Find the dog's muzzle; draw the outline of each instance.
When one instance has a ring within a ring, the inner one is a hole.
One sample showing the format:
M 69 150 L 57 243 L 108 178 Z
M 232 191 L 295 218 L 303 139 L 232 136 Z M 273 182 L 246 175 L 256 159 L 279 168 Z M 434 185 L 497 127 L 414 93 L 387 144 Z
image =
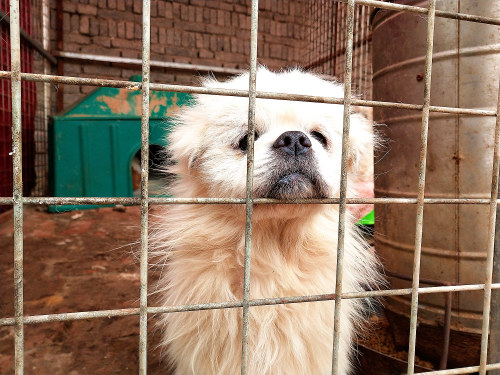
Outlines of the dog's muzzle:
M 272 146 L 273 152 L 276 156 L 269 168 L 265 183 L 260 186 L 256 190 L 256 196 L 279 199 L 323 198 L 328 196 L 328 188 L 318 172 L 317 163 L 313 154 L 311 139 L 304 133 L 299 131 L 287 131 L 280 135 L 275 141 Z

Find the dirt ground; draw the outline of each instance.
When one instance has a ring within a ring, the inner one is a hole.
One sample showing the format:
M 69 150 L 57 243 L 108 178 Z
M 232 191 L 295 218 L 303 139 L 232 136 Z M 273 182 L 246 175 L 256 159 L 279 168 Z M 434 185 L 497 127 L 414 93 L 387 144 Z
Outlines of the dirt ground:
M 50 214 L 31 207 L 25 207 L 24 216 L 24 315 L 31 315 L 139 307 L 139 265 L 132 252 L 138 248 L 134 243 L 140 238 L 140 207 L 126 207 L 123 212 L 112 208 L 105 208 Z M 122 317 L 25 325 L 25 371 L 26 375 L 134 374 L 138 373 L 139 316 Z M 0 318 L 13 317 L 13 228 L 12 211 L 0 214 Z M 0 327 L 0 374 L 7 375 L 14 373 L 14 342 L 13 327 Z M 148 347 L 148 373 L 166 375 L 165 365 L 161 363 L 159 349 L 155 350 L 158 337 L 150 329 Z M 154 317 L 149 320 L 149 327 L 154 323 Z M 154 273 L 150 277 L 154 283 Z

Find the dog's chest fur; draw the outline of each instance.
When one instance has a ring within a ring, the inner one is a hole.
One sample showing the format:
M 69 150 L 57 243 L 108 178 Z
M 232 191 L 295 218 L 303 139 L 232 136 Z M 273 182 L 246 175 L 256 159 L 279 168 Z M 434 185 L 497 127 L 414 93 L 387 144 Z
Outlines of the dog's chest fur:
M 325 294 L 334 292 L 336 259 L 336 227 L 332 225 L 320 238 L 310 238 L 302 233 L 316 233 L 303 226 L 317 225 L 310 222 L 285 223 L 275 222 L 254 224 L 252 244 L 251 299 Z M 249 374 L 328 374 L 331 370 L 334 302 L 330 301 L 250 307 L 249 351 Z M 162 305 L 193 304 L 211 302 L 238 301 L 242 299 L 243 279 L 244 227 L 225 222 L 224 236 L 219 236 L 216 226 L 220 220 L 203 219 L 205 225 L 196 225 L 194 216 L 189 220 L 182 220 L 194 224 L 176 235 L 164 277 L 160 282 L 160 287 L 166 290 Z M 238 374 L 241 363 L 241 308 L 183 313 L 165 314 L 161 318 L 166 330 L 167 351 L 175 360 L 176 374 Z M 351 318 L 354 313 L 355 302 L 344 299 L 342 307 L 341 329 L 345 334 L 341 335 L 341 352 L 340 374 L 348 373 L 349 363 L 348 357 L 352 328 Z M 351 259 L 348 248 L 345 264 L 344 290 L 351 291 L 356 290 L 356 270 L 350 267 Z M 176 217 L 175 213 L 170 212 L 169 217 Z M 351 240 L 348 233 L 347 248 Z

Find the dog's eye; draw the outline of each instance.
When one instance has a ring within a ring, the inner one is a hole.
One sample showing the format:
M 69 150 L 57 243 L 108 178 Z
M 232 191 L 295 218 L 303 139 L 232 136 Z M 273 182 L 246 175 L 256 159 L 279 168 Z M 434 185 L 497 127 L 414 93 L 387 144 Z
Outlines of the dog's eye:
M 241 138 L 238 144 L 238 148 L 242 151 L 247 151 L 248 147 L 248 134 L 245 134 L 245 136 Z M 259 137 L 259 135 L 256 131 L 254 134 L 254 139 L 256 142 Z
M 313 137 L 323 145 L 323 147 L 326 147 L 328 143 L 326 137 L 321 133 L 317 131 L 312 131 L 311 133 L 312 137 Z

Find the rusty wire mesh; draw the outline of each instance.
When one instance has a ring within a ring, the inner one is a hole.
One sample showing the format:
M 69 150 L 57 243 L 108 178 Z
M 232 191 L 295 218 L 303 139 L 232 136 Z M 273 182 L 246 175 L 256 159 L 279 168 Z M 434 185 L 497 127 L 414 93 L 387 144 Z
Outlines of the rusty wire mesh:
M 14 183 L 13 196 L 0 198 L 0 203 L 14 206 L 14 256 L 15 312 L 13 317 L 0 319 L 0 326 L 15 326 L 15 373 L 19 375 L 24 373 L 24 324 L 133 315 L 140 315 L 140 338 L 139 347 L 140 357 L 139 374 L 146 374 L 147 314 L 228 308 L 243 308 L 242 363 L 241 373 L 246 375 L 248 357 L 247 344 L 248 310 L 254 306 L 329 300 L 336 300 L 334 319 L 337 328 L 342 299 L 389 295 L 412 295 L 412 310 L 407 374 L 414 374 L 415 346 L 418 299 L 419 294 L 472 290 L 484 290 L 484 301 L 481 358 L 480 365 L 471 367 L 429 372 L 426 374 L 465 374 L 476 370 L 482 375 L 488 370 L 500 368 L 500 363 L 487 364 L 487 350 L 491 289 L 500 289 L 500 284 L 492 284 L 492 267 L 494 244 L 494 231 L 498 189 L 498 173 L 500 161 L 500 121 L 498 115 L 499 109 L 494 111 L 457 108 L 437 107 L 430 105 L 430 92 L 434 22 L 435 17 L 441 17 L 500 25 L 500 20 L 458 13 L 440 11 L 435 9 L 436 0 L 431 0 L 429 9 L 372 0 L 339 0 L 337 5 L 347 6 L 344 80 L 346 89 L 343 99 L 280 94 L 260 93 L 255 90 L 258 8 L 258 0 L 252 0 L 251 24 L 250 84 L 248 90 L 241 91 L 208 89 L 195 87 L 157 84 L 150 82 L 149 73 L 150 61 L 149 57 L 150 9 L 150 0 L 143 0 L 143 28 L 142 79 L 140 83 L 111 80 L 56 76 L 45 74 L 21 73 L 20 24 L 19 1 L 11 0 L 10 5 L 10 18 L 11 70 L 0 71 L 0 78 L 10 79 L 12 92 L 13 176 Z M 387 198 L 355 199 L 346 197 L 346 173 L 342 173 L 340 199 L 302 200 L 286 202 L 292 204 L 307 203 L 339 204 L 340 210 L 339 235 L 336 294 L 252 300 L 248 296 L 251 285 L 250 263 L 252 206 L 256 203 L 274 203 L 272 199 L 256 199 L 252 197 L 253 146 L 255 98 L 268 98 L 344 104 L 344 125 L 342 171 L 346 170 L 348 146 L 347 137 L 349 130 L 349 111 L 351 105 L 395 107 L 422 111 L 419 193 L 417 199 L 403 198 Z M 23 196 L 22 184 L 21 81 L 119 87 L 142 91 L 142 145 L 141 198 L 29 198 Z M 23 205 L 28 204 L 43 204 L 48 203 L 97 204 L 114 203 L 141 204 L 141 295 L 139 308 L 29 316 L 23 315 Z M 204 199 L 148 198 L 148 133 L 149 93 L 151 89 L 185 92 L 249 97 L 249 144 L 247 182 L 247 195 L 245 199 Z M 245 261 L 244 296 L 241 302 L 217 302 L 194 305 L 173 306 L 162 308 L 148 306 L 147 291 L 148 204 L 176 204 L 180 203 L 203 203 L 218 204 L 237 203 L 246 205 Z M 355 16 L 361 6 L 378 7 L 391 10 L 411 12 L 427 16 L 428 22 L 424 105 L 389 103 L 350 98 L 353 84 L 353 57 L 355 41 Z M 417 219 L 413 281 L 412 288 L 354 293 L 342 291 L 342 270 L 343 240 L 346 205 L 352 203 L 384 203 L 417 204 Z M 490 199 L 425 199 L 425 166 L 429 113 L 433 111 L 460 114 L 475 114 L 485 116 L 497 116 L 491 194 Z M 424 205 L 437 203 L 488 204 L 490 208 L 488 254 L 485 284 L 424 287 L 419 286 L 420 270 L 419 266 Z M 338 329 L 335 329 L 332 365 L 332 374 L 337 374 L 338 350 Z

